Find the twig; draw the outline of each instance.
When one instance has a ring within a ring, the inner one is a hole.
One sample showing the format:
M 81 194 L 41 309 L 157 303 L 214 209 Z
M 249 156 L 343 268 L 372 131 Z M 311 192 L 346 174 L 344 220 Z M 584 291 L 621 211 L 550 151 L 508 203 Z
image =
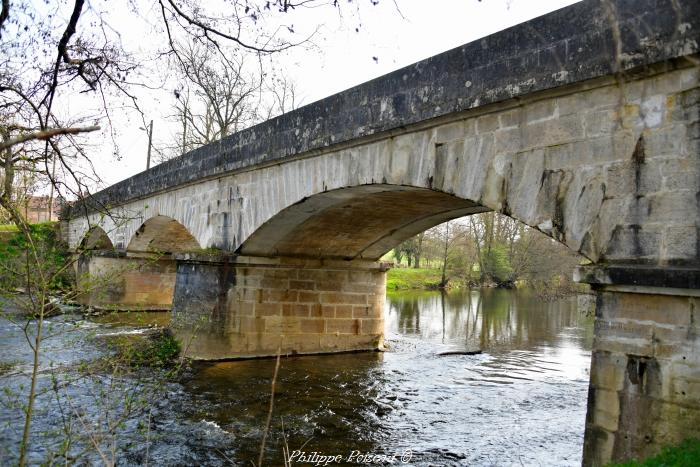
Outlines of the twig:
M 258 461 L 258 467 L 261 467 L 264 456 L 264 452 L 266 441 L 269 431 L 274 405 L 274 401 L 275 387 L 279 369 L 281 356 L 281 342 L 278 348 L 275 367 L 271 384 L 271 390 L 270 401 L 266 423 L 261 443 L 259 456 Z

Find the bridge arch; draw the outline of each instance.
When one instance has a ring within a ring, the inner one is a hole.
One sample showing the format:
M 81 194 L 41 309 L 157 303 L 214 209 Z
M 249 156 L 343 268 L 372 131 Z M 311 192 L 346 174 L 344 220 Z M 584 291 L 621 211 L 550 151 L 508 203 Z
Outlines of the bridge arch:
M 156 215 L 143 222 L 139 228 L 135 231 L 127 246 L 126 251 L 133 253 L 161 253 L 168 254 L 176 252 L 189 251 L 201 249 L 199 243 L 186 227 L 176 220 L 170 217 L 161 215 Z
M 114 250 L 114 246 L 111 240 L 105 230 L 98 226 L 92 226 L 85 234 L 79 244 L 78 251 L 97 250 Z
M 323 192 L 304 199 L 286 208 L 267 221 L 238 248 L 237 254 L 256 256 L 280 256 L 353 260 L 358 259 L 374 261 L 401 242 L 429 228 L 452 219 L 491 210 L 478 204 L 451 194 L 420 187 L 401 185 L 369 184 Z

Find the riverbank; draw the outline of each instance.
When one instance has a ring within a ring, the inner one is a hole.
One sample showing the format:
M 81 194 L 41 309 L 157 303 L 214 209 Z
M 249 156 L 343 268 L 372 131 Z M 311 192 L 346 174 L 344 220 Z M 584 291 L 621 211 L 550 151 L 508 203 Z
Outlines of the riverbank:
M 437 288 L 441 280 L 441 272 L 439 269 L 417 268 L 391 268 L 387 274 L 387 290 L 432 289 Z
M 434 290 L 439 288 L 442 273 L 440 269 L 418 268 L 391 268 L 387 273 L 386 291 Z M 574 283 L 569 280 L 554 279 L 547 281 L 540 280 L 531 282 L 519 281 L 514 284 L 517 289 L 523 288 L 532 289 L 536 295 L 546 300 L 553 300 L 573 295 L 590 294 L 590 289 L 586 285 Z M 452 278 L 448 283 L 448 288 L 452 289 L 469 288 L 460 278 Z M 478 288 L 497 288 L 494 283 L 490 285 L 483 285 Z

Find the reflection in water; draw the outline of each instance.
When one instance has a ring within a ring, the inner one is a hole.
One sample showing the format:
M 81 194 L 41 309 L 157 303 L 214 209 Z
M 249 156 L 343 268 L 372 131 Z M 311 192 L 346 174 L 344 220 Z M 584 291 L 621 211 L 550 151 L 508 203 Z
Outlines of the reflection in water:
M 387 331 L 409 337 L 419 337 L 424 340 L 445 344 L 458 349 L 479 349 L 493 351 L 513 349 L 532 349 L 539 345 L 556 346 L 561 344 L 562 338 L 559 333 L 562 329 L 578 326 L 581 317 L 574 299 L 545 302 L 537 298 L 534 294 L 497 289 L 483 289 L 448 293 L 417 291 L 389 293 L 387 301 L 386 324 Z
M 426 291 L 390 293 L 386 305 L 387 352 L 283 358 L 277 383 L 273 424 L 267 448 L 266 465 L 282 465 L 282 446 L 348 457 L 353 450 L 378 454 L 411 453 L 411 465 L 580 465 L 593 323 L 577 311 L 575 299 L 544 303 L 528 293 L 498 290 L 443 293 Z M 121 464 L 196 465 L 249 465 L 256 460 L 269 403 L 270 382 L 274 367 L 272 359 L 196 364 L 177 383 L 169 384 L 163 397 L 150 408 L 149 442 L 145 443 L 142 431 L 123 432 Z M 102 317 L 90 326 L 90 333 L 106 336 L 121 331 L 132 332 L 143 317 Z M 483 354 L 439 356 L 442 351 L 483 349 Z M 96 345 L 89 339 L 68 351 L 81 355 Z M 0 427 L 0 449 L 15 435 Z M 46 430 L 56 421 L 49 417 L 38 421 L 38 430 Z M 0 338 L 5 355 L 13 353 L 13 345 Z M 12 455 L 0 451 L 0 461 L 12 459 Z M 0 405 L 0 419 L 6 415 Z M 168 318 L 161 314 L 155 321 Z

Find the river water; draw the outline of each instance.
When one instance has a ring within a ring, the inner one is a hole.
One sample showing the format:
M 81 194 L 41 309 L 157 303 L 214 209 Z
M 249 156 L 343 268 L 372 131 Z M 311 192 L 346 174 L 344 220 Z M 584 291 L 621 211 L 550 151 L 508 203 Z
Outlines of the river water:
M 294 453 L 294 465 L 314 465 L 301 461 L 334 455 L 341 465 L 390 465 L 401 465 L 401 459 L 418 466 L 481 465 L 580 465 L 593 330 L 592 319 L 578 311 L 576 297 L 546 303 L 527 291 L 486 290 L 388 293 L 385 310 L 387 351 L 287 358 L 281 360 L 264 465 L 283 465 L 283 447 Z M 98 464 L 116 457 L 120 465 L 253 465 L 257 458 L 270 400 L 270 386 L 275 360 L 258 360 L 194 364 L 174 380 L 164 383 L 161 370 L 121 375 L 89 368 L 90 362 L 109 353 L 107 343 L 116 336 L 137 335 L 149 327 L 168 323 L 167 313 L 124 313 L 89 319 L 72 313 L 49 320 L 51 336 L 46 342 L 30 458 L 33 463 L 74 461 Z M 0 377 L 0 465 L 16 462 L 21 429 L 21 401 L 14 394 L 25 394 L 30 357 L 22 331 L 6 319 L 0 319 L 0 362 L 11 363 Z M 482 350 L 475 355 L 441 353 Z

